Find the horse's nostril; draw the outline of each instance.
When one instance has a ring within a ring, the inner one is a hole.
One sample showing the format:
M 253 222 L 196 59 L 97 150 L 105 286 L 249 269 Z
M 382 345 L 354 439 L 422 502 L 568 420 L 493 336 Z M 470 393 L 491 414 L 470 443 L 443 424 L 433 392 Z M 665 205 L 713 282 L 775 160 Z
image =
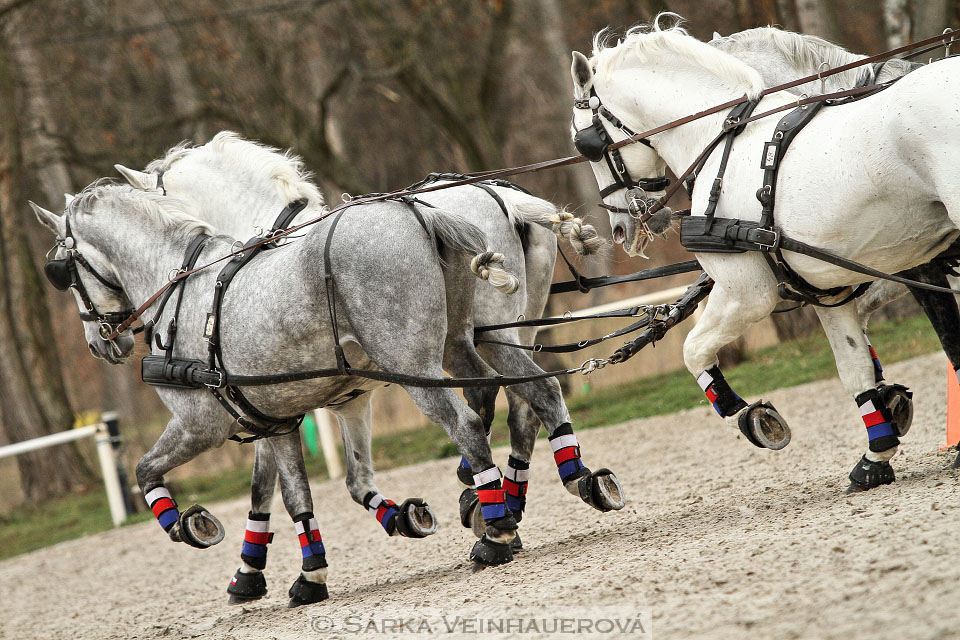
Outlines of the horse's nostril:
M 620 225 L 616 225 L 613 231 L 613 239 L 616 244 L 622 244 L 625 238 L 625 232 L 624 228 Z

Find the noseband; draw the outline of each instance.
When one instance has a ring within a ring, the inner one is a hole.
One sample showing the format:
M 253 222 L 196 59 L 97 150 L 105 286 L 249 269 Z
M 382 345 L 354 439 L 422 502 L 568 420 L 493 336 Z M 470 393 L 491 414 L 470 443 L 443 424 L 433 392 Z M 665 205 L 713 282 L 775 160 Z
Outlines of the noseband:
M 575 99 L 574 107 L 578 109 L 589 109 L 593 112 L 592 125 L 576 131 L 573 141 L 578 152 L 592 162 L 605 161 L 615 181 L 600 190 L 600 197 L 604 198 L 620 189 L 639 189 L 643 191 L 662 191 L 670 185 L 669 179 L 663 176 L 652 178 L 633 179 L 624 162 L 619 149 L 609 149 L 615 143 L 602 123 L 604 119 L 629 137 L 634 137 L 636 133 L 610 112 L 601 102 L 594 88 L 591 87 L 589 98 Z M 601 203 L 601 208 L 620 213 L 632 213 L 626 209 Z M 652 143 L 646 138 L 641 138 L 636 141 L 652 148 Z
M 101 283 L 109 289 L 121 293 L 123 288 L 111 282 L 90 265 L 76 248 L 76 241 L 70 231 L 70 219 L 65 215 L 65 233 L 63 238 L 58 238 L 55 245 L 47 255 L 61 247 L 67 251 L 66 258 L 48 259 L 44 266 L 44 274 L 53 287 L 61 291 L 74 288 L 78 293 L 86 311 L 79 314 L 82 321 L 98 322 L 100 336 L 107 341 L 116 326 L 120 325 L 134 310 L 126 309 L 116 312 L 98 312 L 87 290 L 79 276 L 78 265 L 92 275 Z

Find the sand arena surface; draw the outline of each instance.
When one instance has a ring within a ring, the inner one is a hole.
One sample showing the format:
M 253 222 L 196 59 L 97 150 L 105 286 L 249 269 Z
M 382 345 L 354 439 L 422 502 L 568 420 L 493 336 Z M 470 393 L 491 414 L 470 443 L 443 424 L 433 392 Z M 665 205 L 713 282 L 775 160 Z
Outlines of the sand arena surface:
M 441 531 L 425 540 L 388 538 L 372 517 L 351 501 L 341 481 L 314 484 L 315 509 L 328 554 L 330 601 L 288 611 L 286 591 L 299 572 L 299 550 L 291 523 L 277 498 L 272 523 L 276 534 L 267 565 L 268 597 L 246 606 L 227 606 L 226 585 L 236 569 L 248 502 L 245 498 L 207 506 L 227 527 L 226 541 L 205 552 L 168 541 L 154 521 L 68 542 L 0 563 L 0 636 L 14 639 L 239 638 L 243 639 L 361 637 L 346 625 L 390 616 L 535 617 L 598 607 L 629 616 L 641 611 L 655 638 L 937 638 L 960 635 L 960 495 L 952 452 L 937 451 L 944 438 L 946 358 L 938 353 L 887 367 L 888 379 L 909 385 L 915 392 L 916 422 L 894 461 L 898 482 L 862 495 L 843 496 L 847 474 L 864 451 L 866 439 L 857 408 L 836 379 L 774 392 L 767 396 L 792 425 L 793 441 L 783 452 L 761 451 L 723 425 L 709 406 L 579 433 L 585 461 L 592 468 L 609 467 L 617 473 L 628 496 L 625 510 L 601 515 L 562 490 L 546 440 L 538 441 L 532 469 L 528 509 L 520 528 L 526 548 L 510 565 L 473 574 L 467 556 L 475 538 L 458 524 L 455 460 L 446 459 L 379 474 L 380 491 L 398 502 L 411 495 L 426 498 L 441 519 Z M 499 637 L 496 633 L 450 635 L 434 624 L 439 637 Z M 402 634 L 378 633 L 369 637 L 419 637 L 408 629 Z M 507 450 L 498 449 L 497 460 L 505 463 Z

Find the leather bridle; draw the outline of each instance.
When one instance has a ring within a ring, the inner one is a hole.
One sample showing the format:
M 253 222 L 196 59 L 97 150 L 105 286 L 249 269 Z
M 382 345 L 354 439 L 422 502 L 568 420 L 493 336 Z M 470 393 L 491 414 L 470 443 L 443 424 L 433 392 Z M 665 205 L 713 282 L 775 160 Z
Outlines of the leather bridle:
M 72 288 L 77 291 L 85 310 L 79 313 L 81 320 L 88 322 L 97 322 L 99 326 L 99 336 L 112 344 L 111 336 L 117 327 L 135 311 L 132 307 L 112 312 L 101 312 L 95 306 L 80 276 L 78 265 L 112 291 L 123 294 L 122 287 L 113 283 L 94 268 L 82 255 L 77 248 L 77 243 L 71 232 L 69 215 L 64 214 L 65 232 L 63 237 L 58 237 L 54 246 L 47 254 L 47 256 L 61 248 L 66 251 L 66 258 L 47 259 L 44 268 L 44 273 L 49 282 L 58 290 L 65 291 Z
M 627 190 L 628 208 L 619 207 L 601 202 L 599 207 L 615 213 L 625 213 L 636 216 L 636 211 L 641 211 L 647 199 L 646 192 L 664 191 L 670 185 L 670 180 L 664 176 L 634 179 L 627 168 L 619 149 L 602 122 L 606 121 L 632 139 L 653 149 L 653 145 L 647 137 L 640 137 L 603 105 L 595 89 L 591 87 L 589 97 L 575 99 L 574 109 L 590 109 L 593 115 L 591 125 L 575 132 L 574 143 L 577 151 L 589 161 L 596 162 L 604 161 L 613 177 L 613 182 L 600 190 L 600 197 L 604 198 L 619 190 Z

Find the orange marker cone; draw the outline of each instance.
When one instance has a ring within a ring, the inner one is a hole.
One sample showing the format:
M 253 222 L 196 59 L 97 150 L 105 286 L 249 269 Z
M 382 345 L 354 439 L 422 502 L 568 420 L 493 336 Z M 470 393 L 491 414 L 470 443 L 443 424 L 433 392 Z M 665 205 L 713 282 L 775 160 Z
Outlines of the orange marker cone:
M 946 441 L 946 445 L 941 447 L 941 451 L 960 443 L 960 385 L 955 372 L 948 364 L 948 373 Z

